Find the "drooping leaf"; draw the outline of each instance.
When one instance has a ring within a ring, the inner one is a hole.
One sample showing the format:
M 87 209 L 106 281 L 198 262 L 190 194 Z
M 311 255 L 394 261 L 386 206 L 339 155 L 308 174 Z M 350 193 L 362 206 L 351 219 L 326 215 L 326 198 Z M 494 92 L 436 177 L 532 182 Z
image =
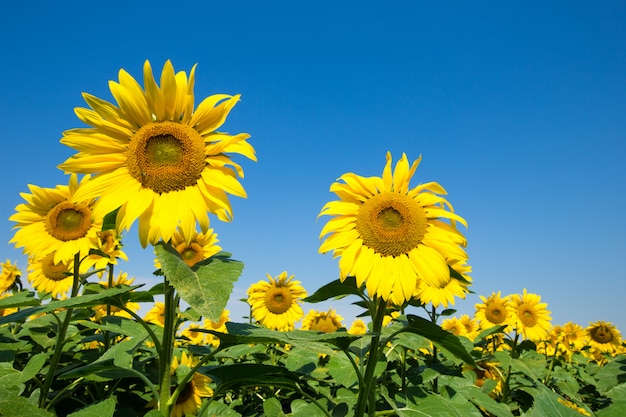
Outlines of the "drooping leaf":
M 356 285 L 356 279 L 353 277 L 347 277 L 343 282 L 338 279 L 327 284 L 321 287 L 313 294 L 303 299 L 303 301 L 310 303 L 317 303 L 329 300 L 330 299 L 339 299 L 349 295 L 353 295 L 362 296 L 362 293 Z
M 68 417 L 113 417 L 115 410 L 115 399 L 110 398 L 103 401 L 86 407 L 76 412 L 70 414 Z
M 36 298 L 34 293 L 30 291 L 20 291 L 8 297 L 0 299 L 0 309 L 15 308 L 34 306 L 40 305 L 40 300 Z
M 432 341 L 434 345 L 441 349 L 450 353 L 459 359 L 463 360 L 467 364 L 475 365 L 474 359 L 459 340 L 459 338 L 451 333 L 444 330 L 439 326 L 421 317 L 408 314 L 409 326 L 403 330 L 409 332 L 418 334 Z
M 185 263 L 174 249 L 167 245 L 160 243 L 155 246 L 155 251 L 163 272 L 170 283 L 176 289 L 183 300 L 199 313 L 210 320 L 217 322 L 230 297 L 234 284 L 240 276 L 243 269 L 243 263 L 219 256 L 215 256 L 192 269 Z

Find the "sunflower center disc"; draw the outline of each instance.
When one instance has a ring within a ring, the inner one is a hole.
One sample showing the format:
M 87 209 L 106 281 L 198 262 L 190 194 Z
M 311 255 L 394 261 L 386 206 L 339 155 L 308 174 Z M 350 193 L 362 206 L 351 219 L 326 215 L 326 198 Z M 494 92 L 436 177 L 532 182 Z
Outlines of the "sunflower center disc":
M 524 326 L 528 327 L 532 327 L 536 325 L 537 321 L 537 319 L 533 313 L 533 312 L 523 307 L 520 309 L 520 313 L 519 315 L 520 319 L 524 325 Z
M 610 343 L 613 338 L 611 331 L 603 326 L 600 326 L 592 332 L 592 339 L 599 343 Z
M 356 228 L 363 240 L 364 244 L 378 253 L 385 256 L 398 256 L 409 252 L 421 243 L 426 231 L 427 219 L 423 209 L 417 201 L 407 195 L 391 192 L 384 192 L 370 198 L 362 204 L 356 218 Z
M 58 204 L 47 213 L 44 224 L 47 232 L 56 239 L 63 241 L 75 240 L 84 237 L 88 232 L 92 224 L 91 219 L 91 210 L 87 205 L 81 204 L 77 204 L 66 201 Z
M 505 319 L 506 317 L 504 313 L 498 308 L 492 308 L 487 311 L 486 317 L 489 321 L 493 323 L 498 324 L 502 323 Z
M 194 186 L 201 177 L 206 166 L 205 157 L 205 141 L 196 130 L 185 124 L 166 121 L 151 123 L 141 127 L 134 135 L 129 144 L 127 164 L 130 175 L 142 184 L 143 188 L 148 188 L 159 194 L 164 193 L 183 190 L 188 186 Z
M 41 266 L 43 274 L 49 279 L 53 281 L 61 281 L 68 278 L 67 271 L 68 273 L 68 266 L 62 262 L 54 264 L 54 252 L 46 256 L 42 261 Z
M 265 297 L 265 305 L 269 311 L 275 314 L 281 314 L 286 312 L 291 308 L 293 299 L 291 293 L 288 289 L 280 287 L 275 287 L 277 288 L 272 288 L 267 291 Z
M 189 245 L 183 242 L 176 247 L 176 250 L 180 253 L 183 260 L 190 267 L 203 260 L 204 260 L 203 251 L 200 245 L 194 242 Z

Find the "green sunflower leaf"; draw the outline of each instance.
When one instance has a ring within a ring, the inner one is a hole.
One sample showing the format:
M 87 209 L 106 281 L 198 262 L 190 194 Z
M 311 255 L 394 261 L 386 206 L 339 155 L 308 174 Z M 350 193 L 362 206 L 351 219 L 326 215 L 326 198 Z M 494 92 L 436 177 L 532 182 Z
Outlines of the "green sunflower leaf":
M 463 345 L 457 336 L 444 330 L 439 326 L 421 317 L 408 314 L 409 326 L 403 330 L 409 332 L 418 334 L 432 341 L 434 345 L 443 350 L 448 352 L 468 364 L 475 365 L 474 359 Z
M 347 277 L 343 282 L 338 279 L 327 284 L 321 287 L 313 294 L 303 299 L 304 302 L 313 303 L 323 302 L 332 298 L 335 299 L 339 299 L 349 295 L 356 295 L 362 297 L 362 293 L 356 285 L 356 279 L 353 277 Z
M 155 246 L 156 255 L 161 265 L 161 269 L 170 283 L 177 291 L 183 300 L 204 317 L 217 323 L 230 297 L 234 284 L 242 273 L 244 263 L 220 256 L 215 256 L 191 268 L 184 262 L 178 253 L 171 246 L 160 243 Z

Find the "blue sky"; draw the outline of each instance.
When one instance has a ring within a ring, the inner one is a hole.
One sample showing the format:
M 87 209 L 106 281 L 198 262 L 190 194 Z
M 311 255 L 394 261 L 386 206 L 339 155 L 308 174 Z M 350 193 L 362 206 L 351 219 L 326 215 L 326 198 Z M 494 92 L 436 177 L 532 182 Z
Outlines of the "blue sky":
M 196 98 L 218 93 L 243 94 L 222 130 L 250 133 L 259 158 L 257 164 L 240 158 L 246 174 L 243 184 L 250 196 L 246 199 L 233 198 L 234 222 L 227 224 L 212 219 L 223 248 L 246 265 L 232 298 L 242 297 L 249 284 L 287 269 L 310 291 L 338 277 L 337 260 L 317 252 L 323 219 L 315 220 L 320 208 L 334 197 L 327 189 L 345 171 L 367 176 L 381 174 L 387 149 L 398 159 L 404 151 L 412 161 L 422 154 L 423 160 L 411 184 L 438 180 L 447 190 L 449 200 L 470 225 L 466 232 L 475 293 L 456 303 L 459 313 L 473 313 L 479 294 L 534 292 L 547 302 L 556 325 L 572 320 L 584 326 L 595 320 L 611 321 L 626 333 L 624 257 L 626 250 L 624 210 L 626 203 L 626 4 L 618 1 L 588 2 L 431 2 L 413 1 L 375 2 L 143 2 L 96 1 L 90 2 L 15 2 L 3 11 L 0 76 L 0 130 L 4 159 L 0 169 L 3 180 L 0 239 L 8 243 L 13 233 L 8 219 L 29 183 L 48 188 L 68 181 L 56 167 L 74 152 L 58 142 L 64 130 L 81 126 L 72 109 L 83 105 L 83 91 L 112 101 L 107 85 L 122 67 L 141 81 L 141 67 L 148 58 L 157 72 L 169 58 L 177 70 L 189 71 L 196 62 Z M 141 282 L 151 282 L 153 252 L 140 248 L 135 227 L 124 238 L 131 261 L 120 267 Z M 15 259 L 25 271 L 26 262 L 20 251 L 7 244 L 0 252 L 0 259 Z M 354 311 L 345 300 L 332 303 L 350 322 Z M 233 302 L 234 320 L 244 305 Z

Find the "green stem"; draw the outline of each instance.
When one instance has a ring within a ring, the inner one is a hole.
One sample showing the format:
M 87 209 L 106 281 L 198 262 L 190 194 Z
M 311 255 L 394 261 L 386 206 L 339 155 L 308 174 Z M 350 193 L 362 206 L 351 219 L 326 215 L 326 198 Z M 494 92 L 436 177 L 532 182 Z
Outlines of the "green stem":
M 174 340 L 177 321 L 176 313 L 178 296 L 177 298 L 175 294 L 175 290 L 164 276 L 164 320 L 163 339 L 159 353 L 160 395 L 159 408 L 162 412 L 164 416 L 169 417 L 170 413 L 171 381 L 171 365 L 173 353 Z
M 56 373 L 60 360 L 63 351 L 63 347 L 68 328 L 72 318 L 73 308 L 68 308 L 63 321 L 60 325 L 57 335 L 55 347 L 53 355 L 51 359 L 49 369 L 39 396 L 39 408 L 47 408 L 46 401 Z M 78 253 L 74 256 L 73 275 L 73 284 L 71 292 L 71 298 L 78 296 L 79 286 L 79 276 L 80 256 Z
M 113 285 L 113 279 L 114 265 L 110 263 L 108 265 L 108 284 L 107 288 L 111 288 Z M 106 352 L 109 348 L 110 342 L 110 331 L 105 330 L 103 335 L 104 349 Z M 106 307 L 106 315 L 107 317 L 111 315 L 111 305 L 108 301 Z
M 364 417 L 366 406 L 368 409 L 369 416 L 373 416 L 375 412 L 375 407 L 376 393 L 374 388 L 375 382 L 375 369 L 378 361 L 380 336 L 382 328 L 382 324 L 386 309 L 386 301 L 380 298 L 373 316 L 372 328 L 373 332 L 372 338 L 368 355 L 368 359 L 363 380 L 363 385 L 359 387 L 359 393 L 356 406 L 355 417 Z
M 503 383 L 502 394 L 502 398 L 501 402 L 505 405 L 508 401 L 510 392 L 510 380 L 512 372 L 512 367 L 513 366 L 509 365 L 506 376 Z M 513 359 L 515 356 L 515 352 L 517 348 L 517 344 L 519 337 L 519 335 L 516 330 L 515 335 L 511 349 L 511 358 Z

